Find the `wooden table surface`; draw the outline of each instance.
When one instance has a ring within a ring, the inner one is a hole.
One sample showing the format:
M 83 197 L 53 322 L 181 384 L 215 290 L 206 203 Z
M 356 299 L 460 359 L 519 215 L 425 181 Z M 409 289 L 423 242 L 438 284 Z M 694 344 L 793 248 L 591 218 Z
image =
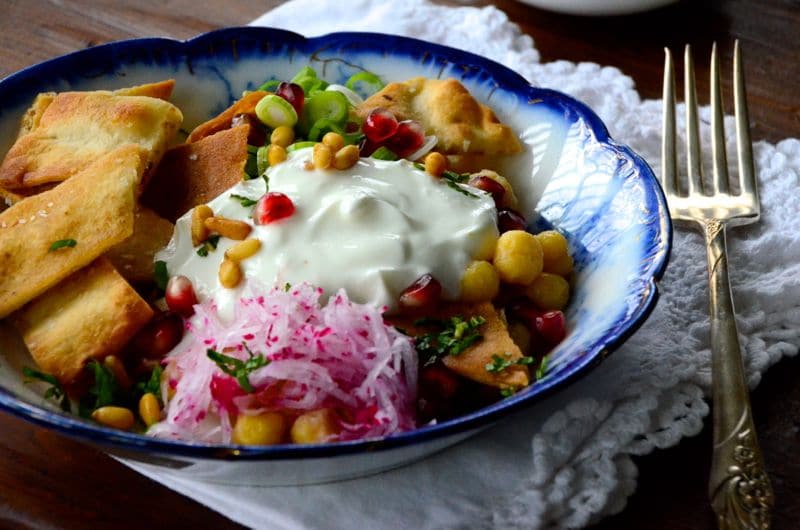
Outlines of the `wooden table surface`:
M 695 46 L 698 74 L 707 72 L 707 65 L 698 58 L 707 56 L 712 41 L 718 41 L 726 66 L 731 56 L 733 38 L 740 38 L 744 47 L 753 138 L 771 141 L 800 136 L 800 12 L 796 0 L 692 0 L 648 14 L 601 19 L 555 15 L 507 0 L 494 2 L 535 39 L 543 61 L 563 59 L 617 66 L 632 77 L 644 98 L 659 98 L 664 45 L 678 51 L 686 41 Z M 99 451 L 0 412 L 0 528 L 185 528 L 237 528 L 231 521 L 125 468 Z M 242 25 L 281 1 L 221 0 L 198 2 L 190 0 L 88 1 L 0 0 L 0 78 L 39 61 L 106 41 L 145 36 L 170 36 L 182 39 L 221 26 Z M 705 492 L 710 453 L 710 429 L 708 423 L 702 434 L 673 448 L 637 458 L 641 480 L 625 511 L 600 523 L 598 529 L 669 529 L 714 527 Z M 767 373 L 753 397 L 757 425 L 777 496 L 774 528 L 795 529 L 800 521 L 800 358 L 783 360 Z M 725 68 L 723 87 L 730 88 L 730 72 Z M 700 81 L 698 89 L 706 92 L 707 82 Z M 343 16 L 358 16 L 343 9 Z

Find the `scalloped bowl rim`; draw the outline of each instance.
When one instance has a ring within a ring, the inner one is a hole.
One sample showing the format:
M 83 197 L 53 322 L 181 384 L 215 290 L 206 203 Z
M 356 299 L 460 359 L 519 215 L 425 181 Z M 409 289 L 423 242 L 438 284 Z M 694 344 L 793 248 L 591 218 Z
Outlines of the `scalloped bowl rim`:
M 641 290 L 643 298 L 636 311 L 611 333 L 588 350 L 558 378 L 545 378 L 526 390 L 473 412 L 438 424 L 425 426 L 384 438 L 311 445 L 240 446 L 231 444 L 214 445 L 161 439 L 111 429 L 89 423 L 76 416 L 61 414 L 19 399 L 0 386 L 0 409 L 32 422 L 89 442 L 140 452 L 151 452 L 179 457 L 228 460 L 282 460 L 325 457 L 377 451 L 406 446 L 489 426 L 501 418 L 539 400 L 565 385 L 573 383 L 601 361 L 642 325 L 654 307 L 658 298 L 658 282 L 666 268 L 672 241 L 672 228 L 668 216 L 659 217 L 662 242 L 644 275 L 648 279 Z M 595 141 L 615 151 L 633 163 L 642 176 L 651 179 L 661 211 L 666 203 L 662 190 L 648 164 L 628 147 L 614 142 L 599 117 L 587 106 L 574 98 L 553 90 L 534 87 L 518 74 L 500 64 L 479 55 L 413 38 L 377 33 L 355 32 L 340 32 L 309 38 L 290 31 L 264 27 L 232 27 L 207 32 L 186 40 L 152 37 L 116 41 L 66 54 L 31 66 L 0 80 L 0 86 L 18 83 L 62 61 L 91 58 L 118 47 L 152 46 L 161 43 L 180 47 L 184 52 L 209 40 L 245 32 L 281 37 L 285 41 L 321 44 L 329 40 L 395 39 L 409 45 L 415 45 L 448 57 L 478 65 L 500 83 L 500 90 L 514 92 L 527 91 L 546 103 L 558 101 L 566 104 L 590 126 L 590 132 Z

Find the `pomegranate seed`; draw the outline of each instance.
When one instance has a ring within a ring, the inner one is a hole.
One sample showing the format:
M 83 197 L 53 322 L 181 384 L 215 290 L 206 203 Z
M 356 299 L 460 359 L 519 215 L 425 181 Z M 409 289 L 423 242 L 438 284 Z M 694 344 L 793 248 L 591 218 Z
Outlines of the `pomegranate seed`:
M 170 310 L 185 317 L 191 316 L 194 312 L 193 306 L 198 302 L 192 283 L 186 276 L 181 275 L 171 277 L 167 284 L 165 292 L 165 300 Z
M 263 225 L 271 223 L 290 216 L 294 213 L 295 207 L 290 198 L 284 194 L 279 192 L 269 192 L 259 199 L 256 205 L 253 213 L 253 217 L 256 224 Z
M 409 308 L 418 308 L 425 307 L 436 304 L 440 300 L 442 289 L 441 284 L 431 274 L 425 274 L 417 280 L 402 292 L 399 298 L 399 303 L 402 307 Z
M 489 177 L 482 175 L 475 175 L 468 181 L 468 185 L 489 193 L 491 194 L 496 204 L 500 204 L 505 194 L 506 190 L 500 183 Z
M 501 234 L 502 233 L 513 230 L 526 230 L 526 220 L 521 214 L 511 209 L 500 209 L 498 212 L 498 228 Z
M 299 118 L 301 114 L 304 104 L 305 95 L 302 87 L 294 83 L 285 82 L 281 82 L 276 90 L 275 94 L 288 101 L 294 108 Z
M 566 335 L 565 319 L 562 311 L 556 310 L 547 312 L 535 318 L 535 326 L 537 333 L 552 346 L 556 345 L 563 340 Z
M 163 357 L 177 345 L 182 338 L 184 327 L 182 317 L 175 313 L 162 313 L 154 318 L 151 322 L 136 334 L 131 343 L 132 349 L 141 356 L 152 359 L 159 359 Z
M 455 374 L 449 370 L 441 366 L 429 366 L 422 369 L 420 373 L 420 386 L 424 389 L 424 393 L 428 396 L 440 399 L 451 399 L 458 392 L 459 381 Z
M 230 413 L 236 413 L 238 409 L 234 402 L 234 398 L 245 395 L 245 392 L 234 378 L 227 376 L 217 374 L 213 374 L 210 385 L 210 390 L 212 398 L 217 401 L 219 405 Z
M 363 131 L 366 136 L 371 142 L 378 143 L 383 142 L 395 134 L 398 129 L 398 122 L 393 114 L 389 111 L 383 108 L 378 107 L 373 109 L 367 116 L 363 127 Z
M 391 137 L 386 140 L 386 146 L 401 157 L 404 157 L 418 150 L 425 143 L 425 136 L 423 128 L 418 122 L 411 120 L 406 120 L 398 123 L 397 131 Z

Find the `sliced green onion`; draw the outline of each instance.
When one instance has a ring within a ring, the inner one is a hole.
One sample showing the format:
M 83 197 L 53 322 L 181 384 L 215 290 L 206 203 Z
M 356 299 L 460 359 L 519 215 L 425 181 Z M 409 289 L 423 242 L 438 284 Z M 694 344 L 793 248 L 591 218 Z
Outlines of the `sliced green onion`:
M 365 139 L 365 135 L 361 132 L 356 132 L 350 133 L 341 133 L 345 141 L 345 145 L 359 145 Z
M 268 150 L 269 146 L 268 145 L 259 147 L 256 153 L 256 163 L 257 167 L 258 175 L 262 175 L 266 170 L 269 166 L 268 157 Z
M 280 84 L 281 81 L 277 80 L 270 80 L 258 87 L 257 91 L 263 91 L 274 92 Z
M 316 72 L 311 66 L 305 66 L 299 70 L 296 75 L 292 78 L 291 83 L 297 83 L 301 79 L 305 77 L 317 78 Z
M 287 152 L 292 152 L 297 150 L 306 148 L 310 148 L 314 146 L 316 142 L 312 141 L 299 141 L 301 142 L 296 142 L 288 146 L 286 149 Z
M 382 146 L 376 150 L 372 153 L 371 157 L 376 159 L 390 161 L 395 161 L 399 159 L 398 155 L 386 147 Z
M 345 96 L 339 92 L 331 91 L 326 91 L 322 92 L 318 92 L 306 99 L 304 108 L 304 112 L 308 117 L 309 123 L 314 123 L 322 119 L 326 119 L 341 125 L 343 125 L 348 116 L 349 106 L 349 102 Z
M 298 117 L 294 108 L 288 101 L 281 97 L 273 94 L 270 94 L 261 99 L 256 105 L 255 112 L 260 121 L 272 129 L 282 126 L 292 127 L 297 123 Z
M 382 89 L 385 85 L 378 76 L 368 71 L 363 71 L 353 75 L 345 82 L 345 86 L 349 89 L 354 91 L 364 97 L 368 97 Z
M 351 106 L 355 107 L 363 103 L 364 99 L 358 94 L 352 90 L 342 85 L 335 84 L 331 84 L 324 90 L 329 91 L 334 91 L 342 93 L 347 99 Z
M 314 141 L 320 141 L 325 134 L 329 132 L 334 132 L 340 134 L 344 132 L 342 128 L 338 123 L 326 118 L 322 118 L 315 121 L 309 131 L 308 135 L 308 139 Z
M 325 90 L 328 85 L 327 82 L 317 77 L 316 71 L 313 68 L 306 66 L 299 71 L 291 81 L 301 87 L 307 97 L 319 91 Z

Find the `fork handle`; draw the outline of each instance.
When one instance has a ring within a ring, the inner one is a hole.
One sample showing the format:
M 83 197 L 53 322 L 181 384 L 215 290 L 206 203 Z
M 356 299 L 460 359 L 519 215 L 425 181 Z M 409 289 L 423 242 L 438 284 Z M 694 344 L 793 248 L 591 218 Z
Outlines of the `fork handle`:
M 774 497 L 757 439 L 744 373 L 728 274 L 726 246 L 725 224 L 717 219 L 704 222 L 709 276 L 712 367 L 713 431 L 714 443 L 709 486 L 709 495 L 720 529 L 769 529 Z

